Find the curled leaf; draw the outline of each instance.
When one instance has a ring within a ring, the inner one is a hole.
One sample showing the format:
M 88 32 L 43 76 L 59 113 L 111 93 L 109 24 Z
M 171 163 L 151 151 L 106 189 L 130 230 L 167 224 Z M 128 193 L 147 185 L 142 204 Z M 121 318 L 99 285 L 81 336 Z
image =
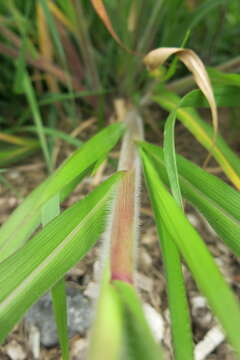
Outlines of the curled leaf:
M 153 70 L 161 65 L 172 55 L 176 54 L 193 75 L 196 82 L 198 86 L 203 93 L 207 100 L 210 106 L 215 136 L 217 132 L 218 126 L 218 122 L 217 109 L 212 88 L 207 72 L 203 63 L 196 53 L 190 49 L 174 48 L 158 48 L 148 53 L 144 58 L 144 62 L 148 69 Z

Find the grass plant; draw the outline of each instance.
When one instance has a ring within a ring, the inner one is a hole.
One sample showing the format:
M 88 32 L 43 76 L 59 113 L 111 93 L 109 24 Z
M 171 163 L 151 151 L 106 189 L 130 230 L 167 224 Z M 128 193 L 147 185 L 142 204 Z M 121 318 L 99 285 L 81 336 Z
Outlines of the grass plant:
M 0 74 L 0 110 L 9 107 L 8 119 L 4 117 L 6 111 L 1 111 L 0 154 L 0 165 L 6 167 L 41 149 L 48 173 L 46 180 L 33 190 L 10 216 L 0 229 L 0 341 L 4 342 L 7 336 L 28 310 L 45 292 L 51 290 L 62 358 L 66 360 L 70 358 L 67 329 L 67 309 L 64 275 L 85 256 L 101 237 L 101 275 L 99 279 L 99 293 L 87 357 L 91 360 L 164 359 L 164 349 L 155 339 L 145 317 L 135 279 L 141 234 L 139 227 L 139 212 L 143 173 L 155 220 L 164 267 L 171 324 L 172 347 L 175 360 L 193 360 L 195 347 L 189 306 L 182 265 L 185 264 L 227 337 L 236 359 L 240 359 L 240 306 L 236 295 L 227 282 L 202 238 L 186 217 L 184 206 L 186 199 L 205 217 L 234 256 L 240 256 L 240 160 L 219 133 L 217 106 L 231 109 L 239 107 L 240 63 L 232 33 L 239 33 L 239 1 L 228 3 L 220 0 L 190 1 L 179 0 L 165 1 L 123 0 L 119 2 L 95 0 L 87 1 L 41 0 L 32 2 L 11 0 L 0 4 L 0 52 L 5 71 Z M 223 181 L 175 152 L 175 124 L 178 119 L 207 151 L 210 157 L 216 160 L 229 181 Z M 92 177 L 121 139 L 120 155 L 116 171 L 82 199 L 61 213 L 61 203 L 86 176 Z M 169 113 L 165 120 L 163 148 L 144 141 L 144 121 L 141 109 L 153 103 Z M 86 141 L 76 139 L 71 131 L 92 114 L 96 117 L 97 132 Z M 54 142 L 57 137 L 76 148 L 70 157 L 56 169 L 53 157 Z M 124 98 L 124 110 L 119 119 L 110 125 L 104 120 L 112 113 L 112 105 L 117 96 Z M 197 108 L 210 108 L 212 124 L 203 120 Z M 194 81 L 199 89 L 182 94 L 182 87 L 191 91 Z M 222 40 L 217 37 L 219 24 L 223 25 Z M 213 66 L 207 69 L 197 53 Z M 181 60 L 192 74 L 188 77 L 180 62 Z M 170 56 L 174 56 L 169 68 L 165 65 Z M 230 52 L 231 60 L 230 64 L 225 52 Z M 223 72 L 224 66 L 230 73 Z M 207 45 L 202 49 L 203 40 Z

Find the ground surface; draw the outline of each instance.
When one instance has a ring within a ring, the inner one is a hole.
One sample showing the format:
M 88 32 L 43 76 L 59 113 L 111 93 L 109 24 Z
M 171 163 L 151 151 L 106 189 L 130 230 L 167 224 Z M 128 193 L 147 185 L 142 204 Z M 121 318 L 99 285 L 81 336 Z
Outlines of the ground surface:
M 171 359 L 171 354 L 169 350 L 170 336 L 164 274 L 155 226 L 145 188 L 142 192 L 141 227 L 139 262 L 137 277 L 138 286 L 144 301 L 152 306 L 161 316 L 164 326 L 163 343 L 167 350 L 168 358 Z M 28 193 L 40 183 L 46 176 L 44 162 L 39 154 L 23 163 L 11 167 L 6 173 L 6 178 L 13 189 L 9 189 L 0 184 L 0 223 L 3 223 L 14 209 Z M 41 351 L 38 358 L 43 360 L 54 359 L 60 359 L 59 349 L 56 345 L 47 349 L 39 343 L 38 329 L 34 328 L 30 329 L 22 321 L 14 330 L 0 350 L 0 360 L 9 359 L 15 360 L 34 359 L 33 352 L 37 359 L 37 352 Z M 240 273 L 239 262 L 227 249 L 202 217 L 188 204 L 184 204 L 189 219 L 202 235 L 221 270 L 236 293 L 240 297 Z M 216 324 L 204 300 L 198 291 L 195 284 L 186 268 L 184 269 L 189 297 L 192 308 L 192 316 L 195 342 L 199 343 L 204 337 Z M 66 277 L 70 285 L 75 287 L 91 300 L 94 296 L 95 281 L 94 270 L 97 266 L 96 260 L 100 251 L 97 245 L 76 268 L 71 270 Z M 182 125 L 177 124 L 177 149 L 181 153 L 201 165 L 207 154 L 202 148 L 187 132 Z M 162 132 L 159 126 L 159 116 L 163 119 L 165 115 L 158 112 L 154 109 L 143 114 L 147 121 L 147 139 L 155 143 L 162 143 Z M 70 341 L 72 359 L 79 360 L 84 359 L 87 343 L 86 334 L 80 335 L 76 334 Z M 212 353 L 201 359 L 214 360 L 234 360 L 228 345 L 222 340 Z M 86 179 L 74 192 L 70 198 L 64 203 L 63 208 L 65 208 L 78 199 L 91 189 L 90 179 Z M 234 135 L 229 128 L 230 121 L 228 116 L 223 116 L 221 122 L 221 128 L 228 131 L 229 136 L 228 141 L 239 151 L 239 146 Z M 67 146 L 60 146 L 58 162 L 65 158 L 72 150 Z M 89 137 L 89 131 L 82 131 L 80 138 L 84 140 Z M 212 160 L 211 167 L 215 169 L 216 165 Z M 100 179 L 95 179 L 96 185 Z M 36 335 L 30 334 L 35 331 Z

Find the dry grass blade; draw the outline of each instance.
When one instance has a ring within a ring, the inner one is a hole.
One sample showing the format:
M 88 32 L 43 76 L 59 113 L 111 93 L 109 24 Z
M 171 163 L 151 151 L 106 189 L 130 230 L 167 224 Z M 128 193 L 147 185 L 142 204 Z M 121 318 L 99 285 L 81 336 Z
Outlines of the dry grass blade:
M 74 45 L 70 36 L 63 24 L 62 24 L 58 21 L 56 21 L 56 23 L 61 40 L 62 43 L 65 50 L 68 67 L 73 79 L 76 79 L 81 85 L 84 81 L 84 68 L 76 48 Z
M 10 30 L 7 26 L 3 25 L 3 18 L 4 17 L 0 16 L 0 27 L 1 33 L 5 38 L 5 39 L 9 40 L 9 42 L 13 44 L 17 47 L 21 47 L 21 40 L 14 32 Z
M 135 54 L 136 56 L 136 53 L 127 48 L 123 42 L 121 40 L 114 30 L 112 24 L 108 15 L 106 9 L 102 0 L 91 0 L 91 2 L 98 15 L 101 19 L 107 29 L 115 40 L 123 49 L 132 54 Z
M 211 111 L 214 130 L 215 136 L 216 137 L 218 126 L 218 121 L 217 110 L 213 92 L 211 84 L 207 73 L 205 67 L 203 63 L 196 53 L 190 49 L 172 48 L 159 48 L 154 50 L 147 54 L 144 60 L 145 65 L 151 70 L 155 69 L 162 64 L 172 55 L 176 54 L 179 58 L 192 73 L 197 84 L 205 96 L 209 103 Z
M 59 67 L 57 65 L 50 62 L 45 58 L 43 56 L 39 56 L 35 59 L 34 59 L 28 55 L 26 58 L 26 63 L 42 71 L 44 71 L 56 77 L 62 84 L 66 86 L 66 85 L 70 80 L 71 82 L 74 90 L 79 91 L 84 91 L 85 89 L 78 82 L 67 74 Z M 11 57 L 16 58 L 19 56 L 19 49 L 14 48 L 8 46 L 1 42 L 0 43 L 0 53 L 7 56 Z
M 115 32 L 113 28 L 102 0 L 91 0 L 91 2 L 94 8 L 108 30 L 112 36 L 116 41 L 119 45 L 124 46 L 122 42 Z
M 52 62 L 54 55 L 54 53 L 52 43 L 49 32 L 48 27 L 43 10 L 40 4 L 38 2 L 37 4 L 37 17 L 38 25 L 39 41 L 39 45 L 41 53 L 48 61 Z M 59 89 L 55 78 L 53 75 L 47 74 L 46 76 L 46 80 L 49 88 L 51 92 L 55 93 L 59 92 Z
M 25 140 L 25 139 L 8 134 L 6 134 L 2 132 L 0 132 L 0 141 L 6 142 L 9 143 L 16 145 L 26 146 L 28 145 L 28 141 Z
M 58 21 L 64 25 L 69 31 L 75 33 L 76 31 L 75 27 L 73 25 L 68 19 L 65 15 L 52 1 L 48 1 L 48 6 L 50 10 Z

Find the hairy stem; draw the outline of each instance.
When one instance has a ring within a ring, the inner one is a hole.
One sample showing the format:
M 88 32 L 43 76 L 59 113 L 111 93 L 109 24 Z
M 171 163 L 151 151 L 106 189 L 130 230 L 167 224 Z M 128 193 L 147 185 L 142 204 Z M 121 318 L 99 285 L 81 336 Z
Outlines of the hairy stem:
M 136 109 L 132 109 L 125 115 L 125 121 L 127 126 L 127 130 L 123 140 L 120 156 L 119 165 L 118 169 L 128 171 L 125 177 L 118 188 L 113 207 L 109 231 L 110 243 L 110 258 L 111 280 L 120 280 L 133 283 L 133 276 L 135 265 L 137 235 L 138 217 L 139 209 L 138 202 L 140 186 L 140 160 L 139 160 L 135 144 L 135 140 L 143 138 L 142 120 Z

